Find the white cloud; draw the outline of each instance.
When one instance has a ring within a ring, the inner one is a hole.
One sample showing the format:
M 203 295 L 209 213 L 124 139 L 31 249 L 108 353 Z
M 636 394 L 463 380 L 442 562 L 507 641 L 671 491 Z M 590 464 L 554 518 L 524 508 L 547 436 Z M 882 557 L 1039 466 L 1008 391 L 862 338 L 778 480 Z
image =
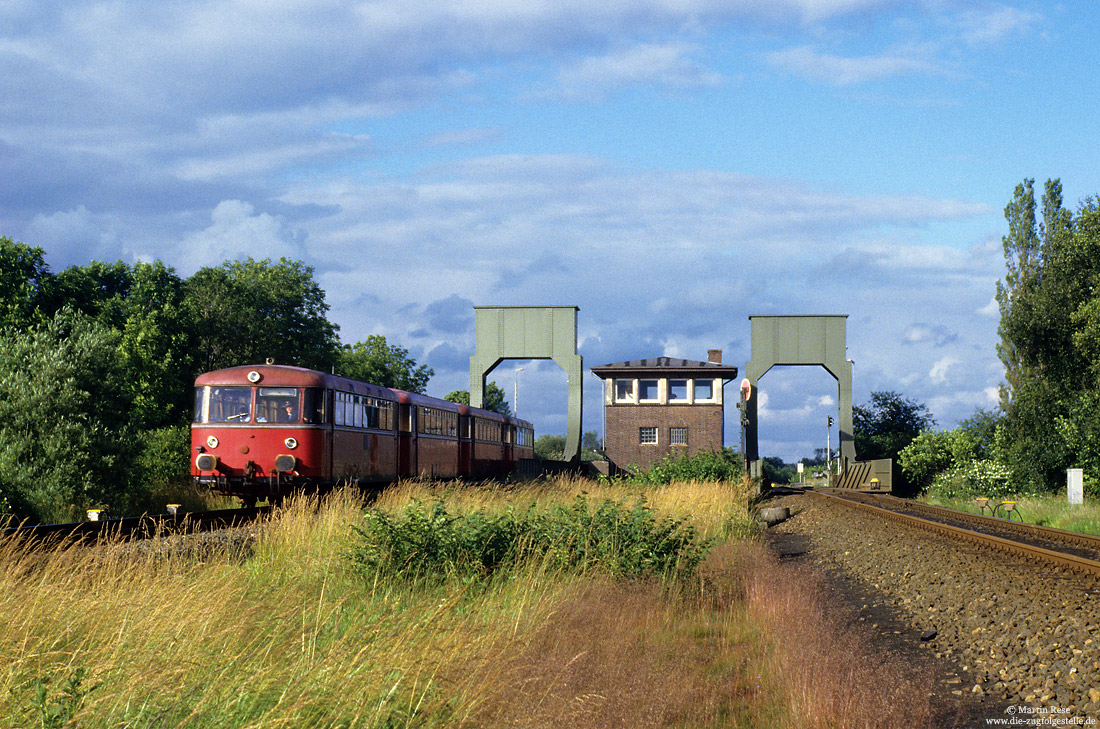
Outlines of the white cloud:
M 184 275 L 190 275 L 203 266 L 215 266 L 227 260 L 238 260 L 250 257 L 257 259 L 301 258 L 303 252 L 295 233 L 289 229 L 279 217 L 266 213 L 254 214 L 254 205 L 238 200 L 226 200 L 218 204 L 211 213 L 211 225 L 205 229 L 186 235 L 174 256 L 167 256 Z
M 854 85 L 904 75 L 937 73 L 941 71 L 931 58 L 926 48 L 916 47 L 899 48 L 879 55 L 856 57 L 845 57 L 820 52 L 811 46 L 800 46 L 781 51 L 767 53 L 764 57 L 769 64 L 784 71 L 816 81 L 841 86 Z
M 905 332 L 904 341 L 909 344 L 930 343 L 938 347 L 950 344 L 958 339 L 958 335 L 941 324 L 930 324 L 921 322 L 912 324 Z
M 600 56 L 586 58 L 562 70 L 558 77 L 561 94 L 573 98 L 599 97 L 616 88 L 649 84 L 684 88 L 718 85 L 722 80 L 721 75 L 706 68 L 689 57 L 699 51 L 696 47 L 677 42 L 640 44 Z
M 960 363 L 956 357 L 952 356 L 945 356 L 935 362 L 929 372 L 929 378 L 935 384 L 943 384 L 947 381 L 949 370 Z
M 47 215 L 40 214 L 35 216 L 27 227 L 27 238 L 36 244 L 48 248 L 55 266 L 62 266 L 85 262 L 89 257 L 104 260 L 115 260 L 127 257 L 126 251 L 120 249 L 118 223 L 110 215 L 92 213 L 83 205 L 79 205 L 75 209 L 57 212 Z
M 996 6 L 988 8 L 977 8 L 966 10 L 959 15 L 957 21 L 962 36 L 965 41 L 975 45 L 993 43 L 1012 35 L 1021 35 L 1029 33 L 1041 21 L 1042 16 L 1034 12 L 1008 6 Z

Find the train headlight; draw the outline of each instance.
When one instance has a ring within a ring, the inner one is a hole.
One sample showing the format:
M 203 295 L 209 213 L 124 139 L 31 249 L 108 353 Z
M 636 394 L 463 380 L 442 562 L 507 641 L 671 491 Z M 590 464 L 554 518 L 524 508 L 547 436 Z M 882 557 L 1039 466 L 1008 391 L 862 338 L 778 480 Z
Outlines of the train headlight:
M 195 463 L 198 470 L 201 471 L 213 471 L 217 469 L 218 461 L 218 457 L 211 454 L 200 454 L 196 459 Z
M 248 381 L 254 384 L 259 383 L 262 379 L 262 375 L 257 371 L 253 370 L 248 373 L 247 376 Z
M 206 443 L 209 448 L 214 449 L 218 447 L 219 441 L 217 437 L 213 435 L 211 435 L 206 439 Z
M 284 442 L 287 448 L 292 449 L 292 450 L 297 448 L 298 444 L 297 440 L 292 437 L 287 437 Z
M 275 462 L 275 470 L 283 473 L 294 472 L 296 465 L 296 459 L 294 456 L 286 454 L 281 454 L 276 457 Z

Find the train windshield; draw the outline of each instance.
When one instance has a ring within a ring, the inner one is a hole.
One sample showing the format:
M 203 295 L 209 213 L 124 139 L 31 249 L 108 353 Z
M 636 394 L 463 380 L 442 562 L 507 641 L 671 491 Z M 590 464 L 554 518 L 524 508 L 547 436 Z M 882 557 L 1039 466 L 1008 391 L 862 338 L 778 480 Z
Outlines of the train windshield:
M 299 423 L 300 409 L 300 390 L 292 387 L 266 388 L 261 386 L 257 389 L 256 402 L 256 422 L 283 423 Z
M 251 422 L 252 387 L 208 387 L 196 390 L 195 411 L 194 422 Z

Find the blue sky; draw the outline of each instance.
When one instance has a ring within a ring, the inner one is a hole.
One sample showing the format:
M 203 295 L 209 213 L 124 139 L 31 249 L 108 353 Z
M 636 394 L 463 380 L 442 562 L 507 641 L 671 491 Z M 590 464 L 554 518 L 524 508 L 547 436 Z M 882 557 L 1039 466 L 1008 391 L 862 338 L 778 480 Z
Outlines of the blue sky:
M 163 260 L 184 275 L 231 258 L 287 256 L 313 265 L 346 342 L 381 333 L 435 369 L 431 394 L 467 387 L 474 305 L 578 304 L 580 351 L 588 366 L 661 354 L 705 360 L 707 348 L 722 348 L 727 363 L 745 364 L 752 314 L 846 314 L 857 404 L 877 390 L 894 390 L 927 404 L 942 428 L 994 403 L 1002 370 L 996 358 L 995 282 L 1002 274 L 1003 207 L 1022 178 L 1061 177 L 1068 207 L 1098 190 L 1095 30 L 1100 12 L 1094 3 L 848 0 L 643 0 L 503 2 L 499 0 L 248 1 L 8 0 L 0 15 L 0 234 L 44 248 L 53 270 L 97 260 Z M 824 371 L 783 370 L 762 379 L 761 452 L 792 460 L 824 444 L 824 421 L 837 395 Z M 529 364 L 519 376 L 520 410 L 543 433 L 564 433 L 564 375 L 550 363 Z M 586 375 L 586 429 L 600 428 L 598 383 Z M 511 397 L 517 365 L 505 362 L 494 375 Z

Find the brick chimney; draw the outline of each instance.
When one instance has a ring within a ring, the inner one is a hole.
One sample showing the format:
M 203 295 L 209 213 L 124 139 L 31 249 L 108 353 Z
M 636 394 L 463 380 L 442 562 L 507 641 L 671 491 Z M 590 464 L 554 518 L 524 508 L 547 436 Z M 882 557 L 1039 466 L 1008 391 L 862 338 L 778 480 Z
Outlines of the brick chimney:
M 708 363 L 718 364 L 722 363 L 722 349 L 708 349 Z

